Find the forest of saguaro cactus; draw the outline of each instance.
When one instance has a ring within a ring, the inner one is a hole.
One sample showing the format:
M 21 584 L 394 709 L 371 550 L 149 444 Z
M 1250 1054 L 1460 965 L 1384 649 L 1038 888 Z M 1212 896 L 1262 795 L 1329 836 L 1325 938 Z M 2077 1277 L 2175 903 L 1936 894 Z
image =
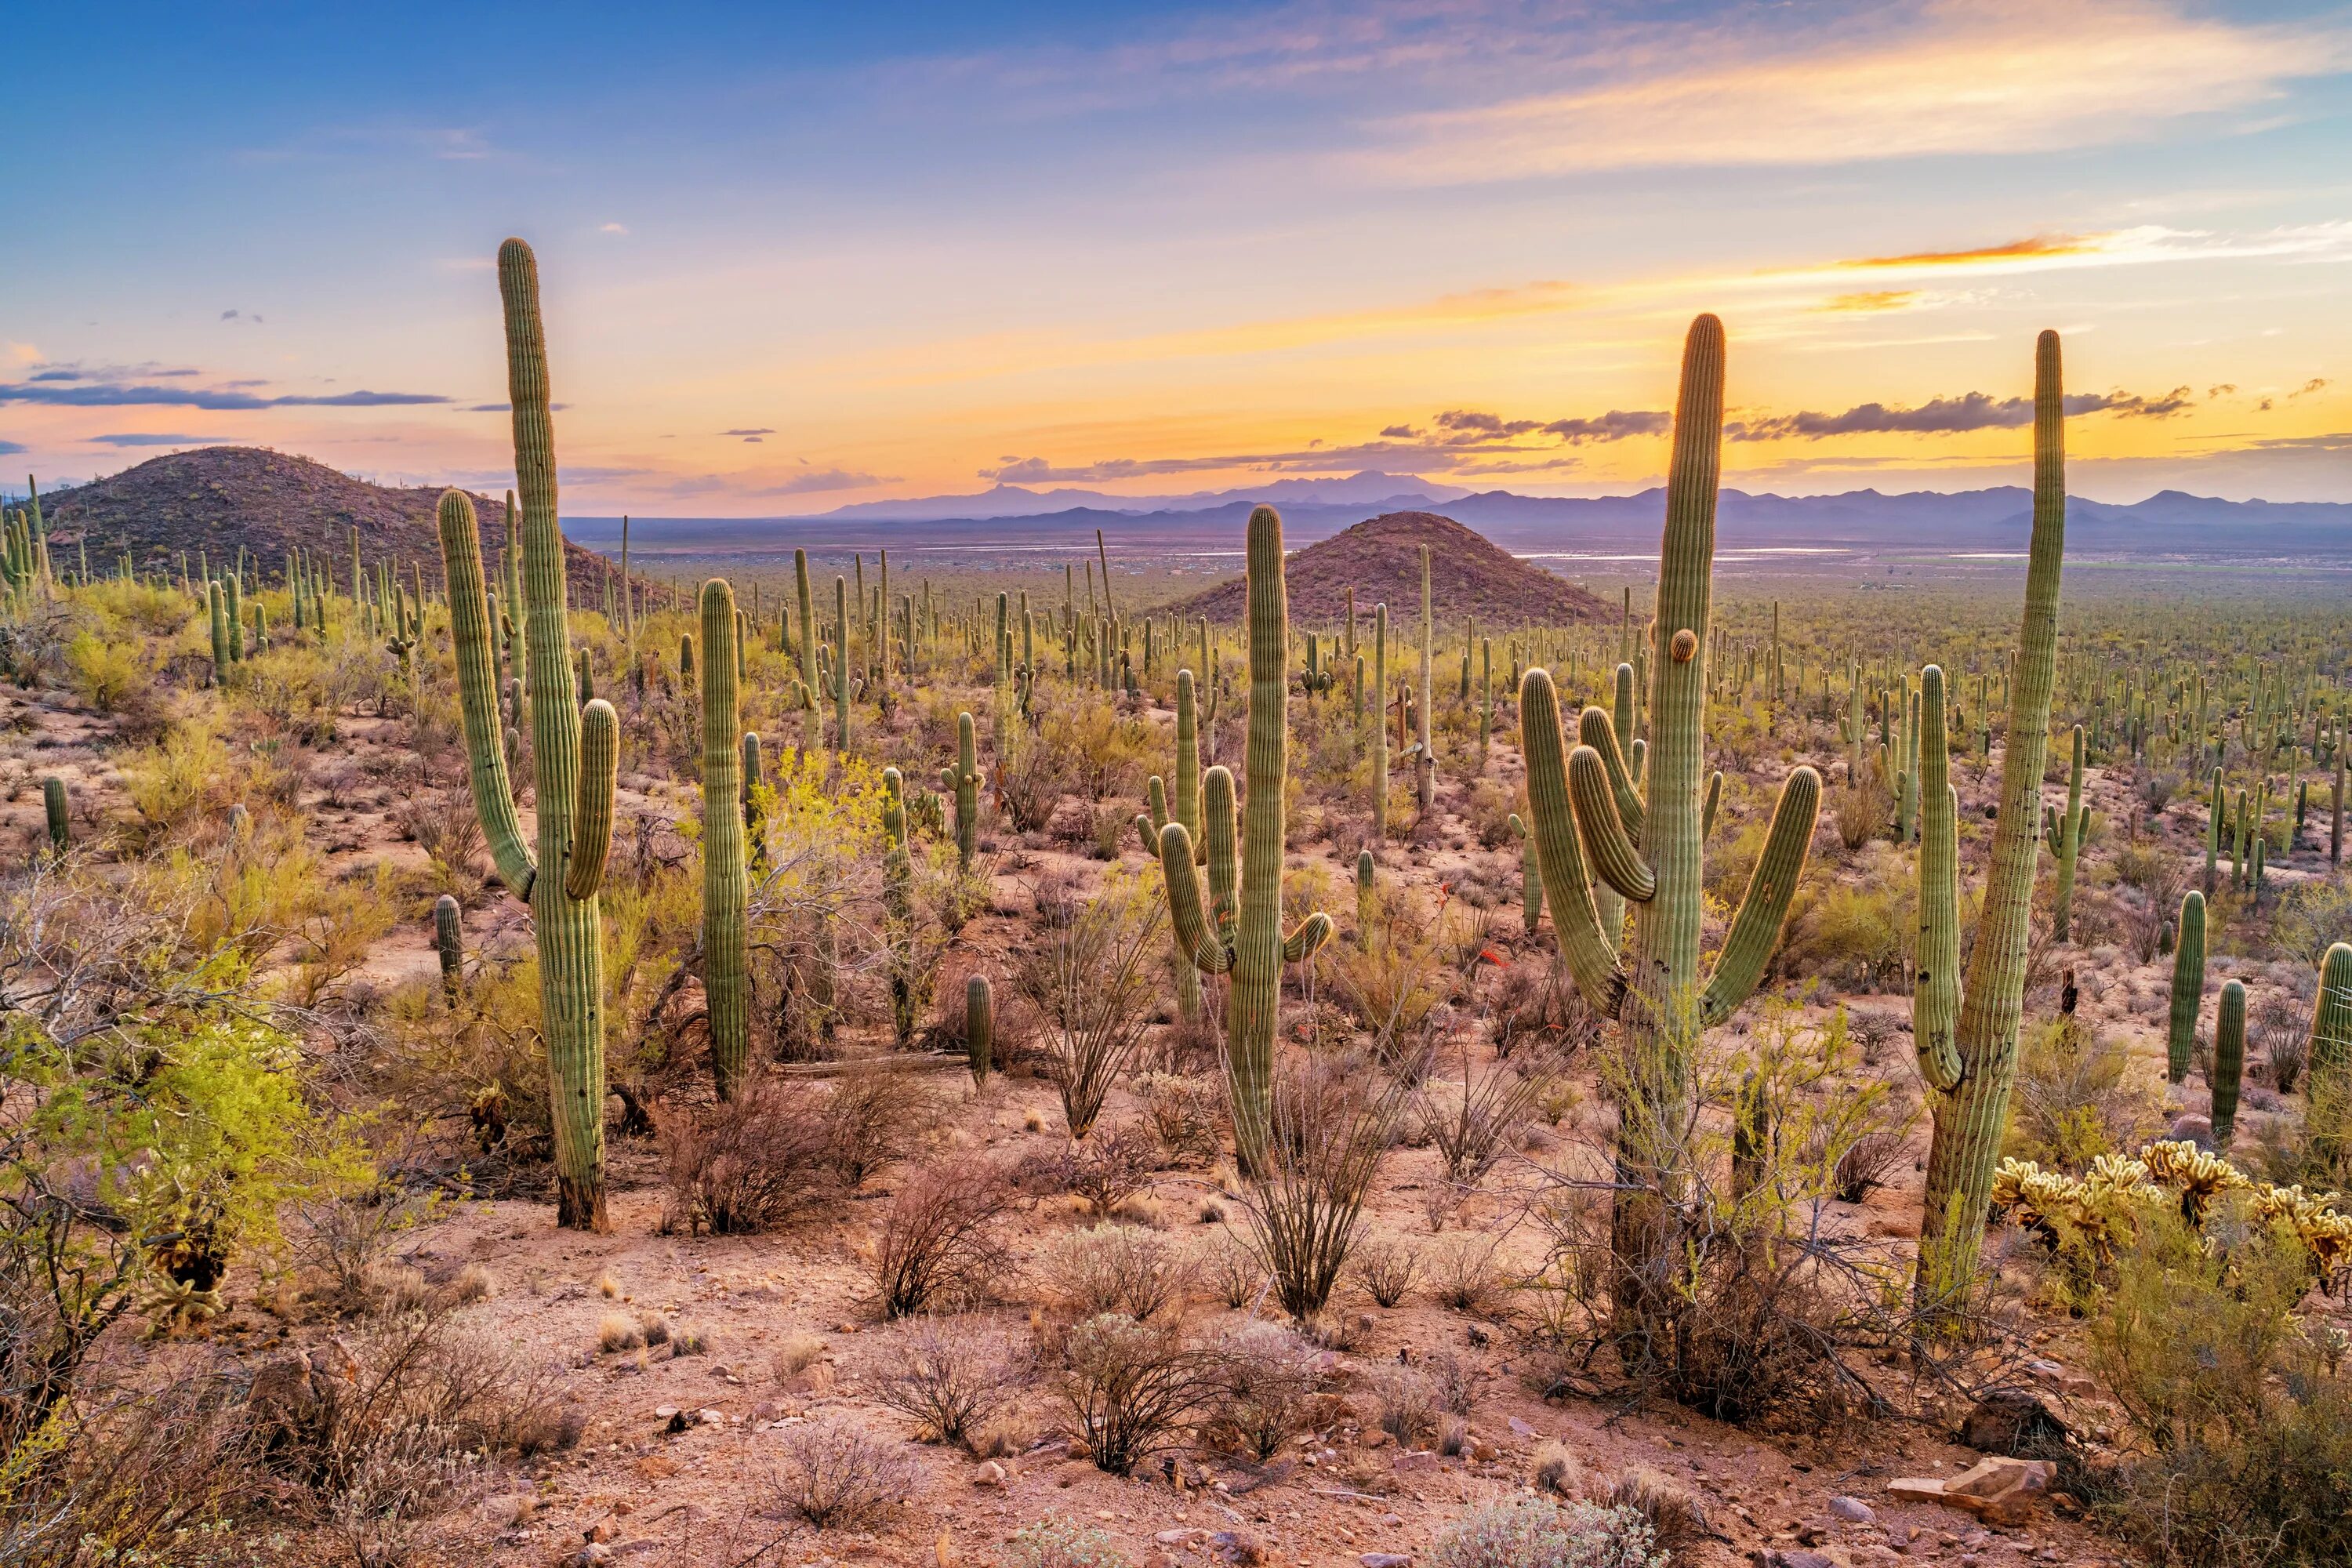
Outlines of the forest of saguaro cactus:
M 2326 597 L 2222 593 L 2190 605 L 2069 573 L 2066 373 L 2058 333 L 2014 344 L 2015 472 L 2032 496 L 2013 563 L 1910 591 L 1719 570 L 1717 498 L 1740 337 L 1702 314 L 1681 343 L 1654 553 L 1571 619 L 1441 615 L 1433 581 L 1464 569 L 1436 523 L 1385 519 L 1410 570 L 1296 599 L 1280 507 L 1257 505 L 1228 542 L 1243 574 L 1226 619 L 1191 614 L 1181 576 L 1118 564 L 1100 537 L 1045 574 L 936 570 L 919 549 L 694 573 L 566 545 L 560 486 L 567 342 L 542 316 L 539 258 L 507 240 L 480 330 L 503 335 L 514 489 L 439 496 L 436 552 L 403 555 L 341 526 L 277 557 L 223 534 L 197 552 L 117 550 L 35 487 L 5 520 L 0 654 L 0 1562 L 28 1564 L 533 1563 L 1325 1564 L 1515 1568 L 1895 1563 L 2314 1564 L 2351 1561 L 2352 887 L 2342 864 L 2352 622 Z

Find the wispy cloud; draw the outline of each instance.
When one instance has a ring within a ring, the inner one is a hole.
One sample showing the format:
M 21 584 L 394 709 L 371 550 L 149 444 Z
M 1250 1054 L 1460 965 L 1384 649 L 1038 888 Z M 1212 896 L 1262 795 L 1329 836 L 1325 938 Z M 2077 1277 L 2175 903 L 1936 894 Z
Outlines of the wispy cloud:
M 896 478 L 835 467 L 811 467 L 779 482 L 754 489 L 746 493 L 760 496 L 781 496 L 874 488 L 898 482 Z
M 17 403 L 76 407 L 178 406 L 212 411 L 247 411 L 295 406 L 362 407 L 450 404 L 455 400 L 447 395 L 366 390 L 335 394 L 286 394 L 265 396 L 244 391 L 37 377 L 24 383 L 0 383 L 0 404 Z
M 1409 183 L 1466 183 L 1634 167 L 1831 164 L 1948 154 L 2006 153 L 2129 142 L 2179 118 L 2265 106 L 2292 82 L 2338 71 L 2350 51 L 2342 34 L 2320 27 L 2243 24 L 2136 0 L 2052 6 L 2023 0 L 1945 0 L 1919 9 L 1891 8 L 1883 20 L 1844 14 L 1809 32 L 1791 27 L 1784 13 L 1764 13 L 1753 26 L 1694 33 L 1691 49 L 1581 61 L 1590 82 L 1481 105 L 1399 116 L 1374 129 L 1380 146 L 1361 160 L 1383 176 Z M 1696 64 L 1660 70 L 1656 63 L 1696 53 Z
M 87 443 L 121 448 L 157 447 L 200 446 L 233 442 L 235 437 L 163 433 L 131 432 L 101 434 L 80 438 Z
M 1744 441 L 1824 438 L 1865 434 L 1942 435 L 2027 426 L 2033 418 L 2032 400 L 2021 396 L 1997 398 L 1979 391 L 1905 408 L 1874 402 L 1862 404 L 1837 414 L 1807 411 L 1727 423 L 1725 432 L 1731 439 Z M 2184 411 L 2193 404 L 2189 387 L 2183 385 L 2156 398 L 2119 392 L 2067 395 L 2063 406 L 2068 416 L 2106 412 L 2132 417 L 2166 417 Z
M 1816 309 L 1830 312 L 1877 312 L 1906 309 L 1920 299 L 1918 290 L 1895 289 L 1851 292 L 1833 296 Z
M 19 455 L 26 452 L 29 448 L 19 443 L 0 438 L 0 455 Z

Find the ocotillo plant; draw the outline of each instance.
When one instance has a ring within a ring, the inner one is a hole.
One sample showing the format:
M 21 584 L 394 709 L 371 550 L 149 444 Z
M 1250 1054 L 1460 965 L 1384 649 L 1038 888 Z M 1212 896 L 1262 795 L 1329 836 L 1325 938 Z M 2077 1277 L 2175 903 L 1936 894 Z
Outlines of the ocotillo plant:
M 703 854 L 702 942 L 713 1079 L 721 1099 L 736 1100 L 747 1090 L 749 1060 L 748 884 L 737 650 L 738 625 L 732 590 L 723 578 L 706 581 L 700 592 L 701 667 L 701 763 Z
M 504 885 L 532 908 L 541 973 L 541 1027 L 548 1056 L 560 1225 L 593 1230 L 604 1226 L 603 1153 L 604 1006 L 598 894 L 609 849 L 618 750 L 618 715 L 603 700 L 575 706 L 566 616 L 565 563 L 559 525 L 549 381 L 535 259 L 520 239 L 509 239 L 499 248 L 499 273 L 505 319 L 516 469 L 522 498 L 523 593 L 536 794 L 537 854 L 524 842 L 508 779 L 496 698 L 478 530 L 471 500 L 460 490 L 444 494 L 438 515 L 471 789 L 493 859 Z
M 2218 999 L 2212 1064 L 2209 1078 L 2211 1099 L 2210 1123 L 2215 1146 L 2225 1149 L 2231 1141 L 2240 1093 L 2244 1053 L 2246 1021 L 2245 990 L 2242 982 L 2233 979 L 2224 982 Z
M 462 977 L 463 957 L 463 932 L 460 906 L 455 897 L 445 893 L 436 899 L 434 909 L 435 942 L 445 994 L 453 1003 L 457 995 Z
M 2010 698 L 2000 806 L 1985 895 L 1962 989 L 1956 997 L 1948 989 L 1958 978 L 1948 964 L 1927 981 L 1930 1019 L 1950 1008 L 1957 1017 L 1947 1049 L 1924 1040 L 1919 1063 L 1932 1092 L 1933 1135 L 1927 1176 L 1917 1289 L 1923 1302 L 1937 1303 L 1973 1281 L 2014 1075 L 2030 933 L 2029 924 L 2039 837 L 2040 795 L 2054 678 L 2056 630 L 2065 515 L 2063 388 L 2059 339 L 2048 331 L 2037 342 L 2034 436 L 2034 500 L 2024 606 Z M 1922 856 L 1921 904 L 1952 902 L 1956 927 L 1957 875 L 1930 885 Z M 1949 805 L 1948 787 L 1937 804 Z
M 1161 829 L 1160 849 L 1171 921 L 1192 961 L 1203 974 L 1230 974 L 1225 1062 L 1238 1159 L 1245 1173 L 1265 1171 L 1272 1108 L 1273 1054 L 1282 963 L 1308 958 L 1329 935 L 1333 922 L 1320 911 L 1308 915 L 1286 939 L 1280 931 L 1286 778 L 1287 608 L 1281 521 L 1272 507 L 1259 506 L 1248 519 L 1246 544 L 1250 694 L 1245 757 L 1247 799 L 1239 855 L 1238 903 L 1235 909 L 1234 781 L 1228 769 L 1213 766 L 1203 779 L 1202 805 L 1210 878 L 1216 902 L 1214 921 L 1203 917 L 1191 833 L 1178 821 Z
M 967 980 L 965 1007 L 965 1030 L 968 1063 L 976 1087 L 983 1086 L 992 1067 L 992 1039 L 993 1006 L 991 983 L 984 975 L 973 974 Z
M 2204 978 L 2206 953 L 2206 901 L 2203 894 L 2193 889 L 2184 894 L 2179 917 L 2170 987 L 2167 1043 L 2167 1073 L 2169 1083 L 2184 1082 L 2190 1067 Z
M 2084 804 L 2084 736 L 2081 724 L 2072 730 L 2070 780 L 2067 803 L 2063 816 L 2052 811 L 2046 820 L 2046 833 L 2056 858 L 2056 880 L 2053 903 L 2053 936 L 2058 942 L 2070 940 L 2071 906 L 2080 853 L 2087 823 L 2088 808 Z
M 1617 1152 L 1621 1194 L 1616 1223 L 1619 1300 L 1652 1325 L 1664 1310 L 1678 1252 L 1668 1231 L 1668 1202 L 1687 1180 L 1663 1137 L 1687 1089 L 1689 1055 L 1700 1029 L 1730 1015 L 1761 982 L 1804 865 L 1820 802 L 1820 777 L 1809 766 L 1793 769 L 1782 787 L 1765 846 L 1712 973 L 1701 980 L 1700 942 L 1704 908 L 1702 799 L 1715 521 L 1723 410 L 1725 342 L 1719 321 L 1702 314 L 1688 330 L 1678 392 L 1654 624 L 1646 792 L 1637 792 L 1617 748 L 1613 723 L 1588 709 L 1574 752 L 1564 747 L 1557 694 L 1549 671 L 1535 668 L 1522 679 L 1520 724 L 1541 882 L 1564 959 L 1588 1004 L 1623 1023 L 1630 1078 Z M 1587 862 L 1609 887 L 1643 908 L 1622 958 L 1601 928 Z

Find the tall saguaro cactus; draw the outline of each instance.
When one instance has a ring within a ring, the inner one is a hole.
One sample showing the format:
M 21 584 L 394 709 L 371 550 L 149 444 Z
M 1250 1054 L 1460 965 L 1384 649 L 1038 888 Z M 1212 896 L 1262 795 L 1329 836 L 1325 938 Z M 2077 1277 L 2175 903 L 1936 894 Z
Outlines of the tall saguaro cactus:
M 702 936 L 705 984 L 714 1082 L 721 1098 L 733 1100 L 746 1091 L 749 1059 L 748 883 L 737 646 L 739 633 L 733 593 L 725 579 L 714 577 L 703 584 L 698 604 L 703 651 L 700 677 L 702 742 L 703 858 Z
M 2056 626 L 2065 521 L 2063 382 L 2058 336 L 2047 331 L 2037 341 L 2034 437 L 2034 500 L 2024 607 L 2013 677 L 1990 872 L 1964 982 L 1956 997 L 1948 959 L 1928 982 L 1930 1023 L 1948 1007 L 1957 1015 L 1948 1050 L 1923 1036 L 1919 1062 L 1932 1093 L 1933 1125 L 1917 1282 L 1921 1300 L 1933 1303 L 1967 1286 L 1974 1276 L 2015 1071 L 2041 815 L 2040 793 L 2055 671 Z M 1957 927 L 1957 869 L 1928 880 L 1928 858 L 1923 853 L 1921 902 Z
M 1331 933 L 1332 921 L 1321 911 L 1308 915 L 1286 939 L 1280 930 L 1286 777 L 1287 609 L 1281 521 L 1273 507 L 1258 506 L 1248 520 L 1246 544 L 1250 694 L 1245 755 L 1246 804 L 1238 863 L 1238 903 L 1235 907 L 1234 780 L 1223 765 L 1210 768 L 1202 781 L 1202 805 L 1215 919 L 1203 917 L 1192 835 L 1181 821 L 1170 821 L 1160 831 L 1159 847 L 1173 928 L 1193 963 L 1205 974 L 1231 974 L 1225 1061 L 1239 1162 L 1246 1173 L 1264 1170 L 1271 1128 L 1273 1055 L 1282 964 L 1309 957 Z
M 2053 906 L 2053 937 L 2063 942 L 2070 939 L 2071 908 L 2079 858 L 2087 824 L 2088 809 L 2083 803 L 2084 767 L 2084 735 L 2081 725 L 2072 727 L 2069 793 L 2063 816 L 2051 812 L 2045 826 L 2057 864 Z
M 576 707 L 565 610 L 567 600 L 546 357 L 535 258 L 522 240 L 508 239 L 499 249 L 499 274 L 505 320 L 516 470 L 521 496 L 522 581 L 536 795 L 537 852 L 524 841 L 509 784 L 498 705 L 478 527 L 471 500 L 458 490 L 443 495 L 438 516 L 471 790 L 496 868 L 508 889 L 532 907 L 538 952 L 561 1225 L 596 1231 L 605 1227 L 603 1156 L 604 1005 L 598 898 L 609 849 L 618 750 L 618 715 L 602 700 Z
M 2215 1146 L 2225 1150 L 2233 1139 L 2235 1116 L 2241 1094 L 2246 1029 L 2245 989 L 2242 981 L 2231 979 L 2224 983 L 2218 1000 L 2212 1062 L 2209 1077 L 2210 1094 L 2210 1127 Z
M 1703 314 L 1690 326 L 1682 363 L 1652 638 L 1646 790 L 1639 790 L 1619 750 L 1617 726 L 1597 708 L 1585 709 L 1573 752 L 1564 745 L 1556 688 L 1547 669 L 1530 668 L 1522 679 L 1520 721 L 1539 879 L 1564 959 L 1588 1004 L 1623 1023 L 1629 1084 L 1617 1152 L 1621 1196 L 1615 1223 L 1619 1301 L 1646 1326 L 1668 1310 L 1678 1251 L 1666 1229 L 1668 1202 L 1687 1174 L 1664 1165 L 1672 1153 L 1659 1135 L 1688 1090 L 1688 1057 L 1698 1031 L 1733 1013 L 1762 979 L 1803 868 L 1819 808 L 1821 779 L 1811 767 L 1796 767 L 1783 784 L 1765 845 L 1713 972 L 1702 980 L 1705 736 L 1712 572 L 1724 389 L 1725 338 L 1718 320 Z M 1593 873 L 1641 910 L 1622 959 L 1595 909 Z
M 2196 1026 L 2200 1005 L 2206 963 L 2206 902 L 2204 895 L 2193 888 L 2185 893 L 2180 906 L 2174 947 L 2174 965 L 2170 984 L 2167 1043 L 2167 1074 L 2168 1081 L 2177 1085 L 2186 1079 L 2191 1064 Z

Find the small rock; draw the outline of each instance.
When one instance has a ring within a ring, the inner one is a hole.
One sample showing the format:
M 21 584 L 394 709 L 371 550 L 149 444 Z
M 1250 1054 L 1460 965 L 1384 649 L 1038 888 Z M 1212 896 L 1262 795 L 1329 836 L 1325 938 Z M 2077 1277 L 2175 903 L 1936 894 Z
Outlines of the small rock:
M 1766 1549 L 1755 1553 L 1752 1560 L 1759 1568 L 1840 1568 L 1834 1560 L 1820 1552 L 1802 1550 L 1794 1551 Z
M 1537 1428 L 1520 1417 L 1511 1416 L 1508 1422 L 1509 1430 L 1516 1436 L 1523 1437 L 1532 1437 L 1538 1435 Z
M 678 1407 L 672 1405 L 663 1405 L 655 1407 L 653 1413 L 657 1419 L 666 1421 L 678 1414 Z
M 1376 1428 L 1365 1434 L 1362 1440 L 1363 1447 L 1369 1449 L 1377 1449 L 1387 1446 L 1393 1440 L 1391 1435 L 1384 1429 Z
M 971 1484 L 976 1487 L 990 1488 L 1002 1488 L 1007 1484 L 1009 1477 L 1004 1466 L 994 1460 L 989 1460 L 979 1466 L 971 1477 Z
M 1420 1450 L 1398 1454 L 1392 1462 L 1394 1471 L 1400 1474 L 1435 1469 L 1439 1457 L 1433 1451 Z
M 1866 1524 L 1874 1522 L 1875 1518 L 1874 1511 L 1870 1506 L 1857 1499 L 1842 1495 L 1832 1497 L 1827 1506 L 1832 1515 L 1841 1521 L 1851 1523 Z
M 2065 1424 L 2037 1397 L 2023 1389 L 2001 1389 L 1986 1395 L 1970 1409 L 1959 1430 L 1959 1441 L 1982 1453 L 2044 1458 L 2063 1454 L 2072 1437 Z
M 1410 1568 L 1412 1560 L 1408 1554 L 1387 1552 L 1367 1552 L 1360 1555 L 1359 1561 L 1362 1568 Z
M 591 1542 L 583 1546 L 562 1560 L 562 1568 L 592 1568 L 612 1561 L 614 1554 L 610 1548 L 600 1543 Z
M 704 1425 L 725 1425 L 727 1418 L 723 1412 L 709 1408 L 704 1408 L 698 1412 L 698 1418 Z
M 585 1541 L 591 1543 L 602 1543 L 611 1542 L 615 1532 L 614 1527 L 608 1521 L 600 1521 L 583 1531 Z

